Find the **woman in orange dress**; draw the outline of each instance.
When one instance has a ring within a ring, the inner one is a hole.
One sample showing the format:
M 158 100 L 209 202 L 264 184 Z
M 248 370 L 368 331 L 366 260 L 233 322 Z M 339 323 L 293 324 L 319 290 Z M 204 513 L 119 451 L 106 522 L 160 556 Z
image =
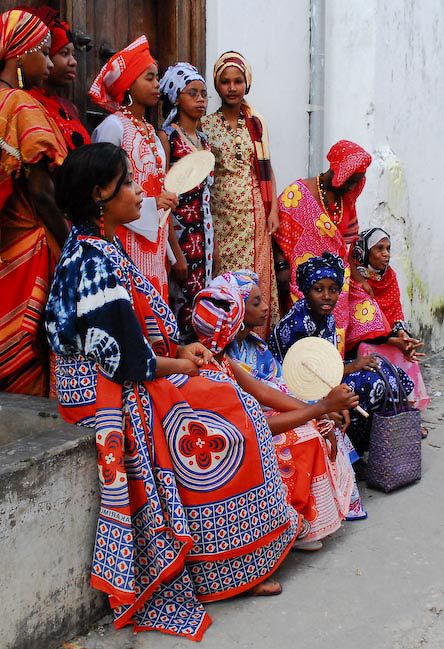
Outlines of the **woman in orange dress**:
M 51 175 L 53 167 L 62 163 L 66 153 L 65 143 L 58 129 L 41 105 L 25 89 L 41 85 L 48 77 L 53 64 L 49 58 L 50 34 L 47 26 L 35 16 L 23 10 L 11 10 L 0 15 L 0 295 L 0 390 L 42 396 L 47 396 L 49 387 L 49 352 L 42 328 L 42 313 L 45 306 L 54 268 L 67 233 L 66 224 L 54 201 L 54 190 Z

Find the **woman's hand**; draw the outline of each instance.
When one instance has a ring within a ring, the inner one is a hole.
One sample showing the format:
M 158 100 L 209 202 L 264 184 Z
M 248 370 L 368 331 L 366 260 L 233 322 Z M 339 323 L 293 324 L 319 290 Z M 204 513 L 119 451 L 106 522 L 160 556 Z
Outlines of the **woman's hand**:
M 175 250 L 176 262 L 171 268 L 172 273 L 175 279 L 180 286 L 184 286 L 187 280 L 188 276 L 188 265 L 185 256 L 181 250 L 176 252 Z
M 205 346 L 200 343 L 196 342 L 185 346 L 179 347 L 177 353 L 177 359 L 185 359 L 189 360 L 199 367 L 211 363 L 213 360 L 213 355 Z
M 332 412 L 351 409 L 359 405 L 359 398 L 347 385 L 341 384 L 330 391 L 323 401 L 326 406 L 326 412 Z
M 401 350 L 404 355 L 409 361 L 413 362 L 417 362 L 420 358 L 426 355 L 422 353 L 418 353 L 416 350 L 421 347 L 422 347 L 424 343 L 418 339 L 411 338 L 404 330 L 400 330 L 397 335 L 389 338 L 388 342 L 396 347 Z
M 333 462 L 336 460 L 337 452 L 337 441 L 336 436 L 334 432 L 334 429 L 330 429 L 327 433 L 323 435 L 324 439 L 328 440 L 330 442 L 329 455 L 331 461 Z
M 177 194 L 164 190 L 159 195 L 155 197 L 157 207 L 158 211 L 160 209 L 168 210 L 169 209 L 173 210 L 177 207 L 179 200 Z
M 199 372 L 199 366 L 191 360 L 187 358 L 178 358 L 175 359 L 178 366 L 176 373 L 181 374 L 185 374 L 189 376 L 198 376 Z
M 370 354 L 371 355 L 361 356 L 346 365 L 345 368 L 347 370 L 347 374 L 363 370 L 375 370 L 379 368 L 379 359 Z
M 275 233 L 279 228 L 279 215 L 278 211 L 277 206 L 276 207 L 272 207 L 268 216 L 267 223 L 268 229 L 268 233 L 271 235 Z

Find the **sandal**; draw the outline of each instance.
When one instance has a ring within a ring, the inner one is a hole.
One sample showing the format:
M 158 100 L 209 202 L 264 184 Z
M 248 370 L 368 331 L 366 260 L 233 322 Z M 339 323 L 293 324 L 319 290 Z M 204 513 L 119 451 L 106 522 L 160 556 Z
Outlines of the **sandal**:
M 266 580 L 257 585 L 250 589 L 247 593 L 253 596 L 274 596 L 278 595 L 282 593 L 282 587 L 280 583 L 275 580 L 270 579 L 266 579 Z
M 424 439 L 428 437 L 429 431 L 427 427 L 423 425 L 421 427 L 421 439 Z

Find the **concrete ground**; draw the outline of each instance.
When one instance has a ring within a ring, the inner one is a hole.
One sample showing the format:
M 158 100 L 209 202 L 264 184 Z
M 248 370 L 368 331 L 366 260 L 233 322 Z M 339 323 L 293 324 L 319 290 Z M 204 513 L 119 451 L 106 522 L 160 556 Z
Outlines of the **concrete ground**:
M 279 597 L 267 598 L 242 597 L 207 606 L 213 622 L 200 645 L 205 649 L 276 649 L 285 647 L 315 649 L 444 649 L 444 384 L 441 377 L 444 371 L 444 354 L 429 358 L 424 371 L 432 402 L 424 417 L 430 430 L 429 436 L 423 443 L 423 479 L 418 483 L 388 495 L 371 490 L 360 483 L 363 499 L 369 514 L 368 520 L 344 524 L 341 530 L 325 541 L 323 550 L 314 554 L 293 552 L 276 575 L 283 585 L 284 591 Z M 158 632 L 135 634 L 128 628 L 115 632 L 108 616 L 92 629 L 87 636 L 67 641 L 62 645 L 63 649 L 187 649 L 191 646 L 189 640 L 162 635 Z

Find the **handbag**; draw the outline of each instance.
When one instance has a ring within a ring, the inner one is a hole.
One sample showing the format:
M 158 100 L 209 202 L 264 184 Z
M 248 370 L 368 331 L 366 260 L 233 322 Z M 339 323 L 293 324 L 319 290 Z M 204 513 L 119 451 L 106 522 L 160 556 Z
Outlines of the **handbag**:
M 378 354 L 372 354 L 385 362 L 390 368 L 396 380 L 399 398 L 399 402 L 395 403 L 393 391 L 383 371 L 379 368 L 378 372 L 385 384 L 386 393 L 384 402 L 380 412 L 374 412 L 370 434 L 367 480 L 368 485 L 382 490 L 387 493 L 402 486 L 410 484 L 421 478 L 421 424 L 420 411 L 409 404 L 405 390 L 401 382 L 397 369 L 384 357 Z

